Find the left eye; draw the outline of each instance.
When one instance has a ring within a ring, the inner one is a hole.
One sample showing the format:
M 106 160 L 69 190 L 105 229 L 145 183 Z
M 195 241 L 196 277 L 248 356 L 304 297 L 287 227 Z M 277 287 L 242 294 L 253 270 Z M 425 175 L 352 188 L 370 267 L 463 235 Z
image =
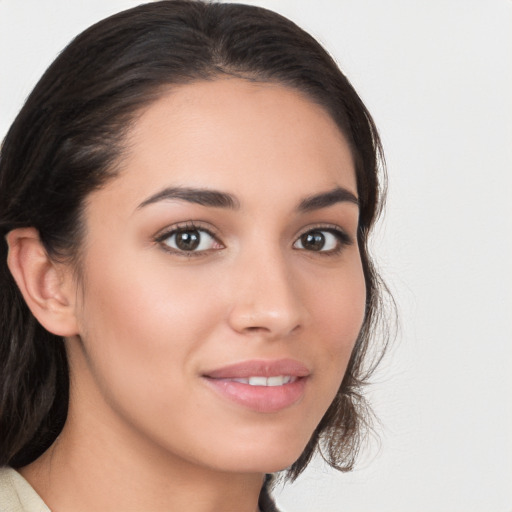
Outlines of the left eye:
M 206 251 L 215 248 L 218 243 L 215 239 L 212 234 L 205 230 L 196 228 L 190 229 L 177 229 L 160 238 L 161 243 L 173 250 L 183 252 L 195 252 Z
M 345 238 L 343 233 L 334 230 L 320 229 L 315 229 L 306 232 L 299 237 L 293 246 L 296 249 L 318 252 L 334 252 L 349 242 Z

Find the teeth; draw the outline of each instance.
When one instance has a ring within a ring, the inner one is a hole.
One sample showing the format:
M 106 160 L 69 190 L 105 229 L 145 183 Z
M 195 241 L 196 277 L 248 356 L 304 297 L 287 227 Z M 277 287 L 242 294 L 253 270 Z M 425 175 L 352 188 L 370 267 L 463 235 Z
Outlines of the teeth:
M 232 381 L 250 385 L 253 386 L 265 386 L 270 387 L 279 386 L 293 382 L 296 380 L 296 377 L 288 376 L 275 376 L 271 377 L 257 376 L 253 376 L 248 378 L 239 378 L 231 379 Z
M 267 386 L 279 386 L 289 382 L 290 378 L 291 377 L 278 376 L 274 376 L 276 377 L 269 377 L 267 380 Z
M 257 376 L 255 377 L 249 377 L 248 381 L 249 385 L 254 386 L 267 386 L 267 380 L 269 380 L 265 377 Z

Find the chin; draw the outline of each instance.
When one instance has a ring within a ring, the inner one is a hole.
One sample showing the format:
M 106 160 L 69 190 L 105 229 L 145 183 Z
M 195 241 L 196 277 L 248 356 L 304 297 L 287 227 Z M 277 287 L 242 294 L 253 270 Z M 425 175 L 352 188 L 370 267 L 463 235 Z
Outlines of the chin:
M 254 443 L 249 447 L 231 447 L 228 453 L 228 458 L 220 457 L 216 460 L 222 464 L 222 458 L 224 458 L 224 470 L 237 472 L 258 473 L 273 473 L 281 471 L 291 466 L 302 454 L 306 446 L 307 442 L 297 443 L 284 443 L 276 441 L 270 444 L 264 442 L 258 443 Z
M 232 429 L 225 428 L 223 436 L 216 436 L 217 443 L 207 445 L 201 453 L 221 469 L 238 472 L 274 473 L 288 468 L 300 458 L 309 442 L 318 424 L 311 416 L 307 419 L 295 417 L 291 420 L 277 422 L 264 421 L 255 426 L 238 424 L 236 428 Z

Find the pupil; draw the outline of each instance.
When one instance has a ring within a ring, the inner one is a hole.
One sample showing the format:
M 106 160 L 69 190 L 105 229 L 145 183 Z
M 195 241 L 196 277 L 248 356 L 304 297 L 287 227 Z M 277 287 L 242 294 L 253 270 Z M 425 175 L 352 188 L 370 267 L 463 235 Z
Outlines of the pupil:
M 190 251 L 195 249 L 199 246 L 200 240 L 200 233 L 196 230 L 192 230 L 188 231 L 183 231 L 176 234 L 176 244 L 178 248 L 184 251 Z
M 324 246 L 325 242 L 325 238 L 323 234 L 318 231 L 310 232 L 302 235 L 301 240 L 302 246 L 306 249 L 310 250 L 317 251 L 321 250 Z

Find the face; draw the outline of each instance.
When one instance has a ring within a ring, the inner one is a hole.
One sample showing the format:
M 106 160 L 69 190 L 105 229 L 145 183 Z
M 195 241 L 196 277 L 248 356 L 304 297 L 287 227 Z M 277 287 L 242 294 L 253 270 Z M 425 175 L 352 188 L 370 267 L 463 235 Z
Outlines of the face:
M 121 442 L 142 445 L 169 459 L 226 471 L 249 472 L 276 472 L 297 460 L 339 387 L 364 316 L 365 286 L 357 241 L 358 210 L 354 167 L 349 147 L 327 112 L 297 92 L 280 85 L 251 83 L 236 78 L 178 86 L 145 110 L 130 131 L 119 175 L 88 197 L 85 212 L 86 234 L 83 248 L 82 277 L 76 309 L 80 337 L 67 339 L 72 385 L 71 411 L 77 424 L 85 417 Z

